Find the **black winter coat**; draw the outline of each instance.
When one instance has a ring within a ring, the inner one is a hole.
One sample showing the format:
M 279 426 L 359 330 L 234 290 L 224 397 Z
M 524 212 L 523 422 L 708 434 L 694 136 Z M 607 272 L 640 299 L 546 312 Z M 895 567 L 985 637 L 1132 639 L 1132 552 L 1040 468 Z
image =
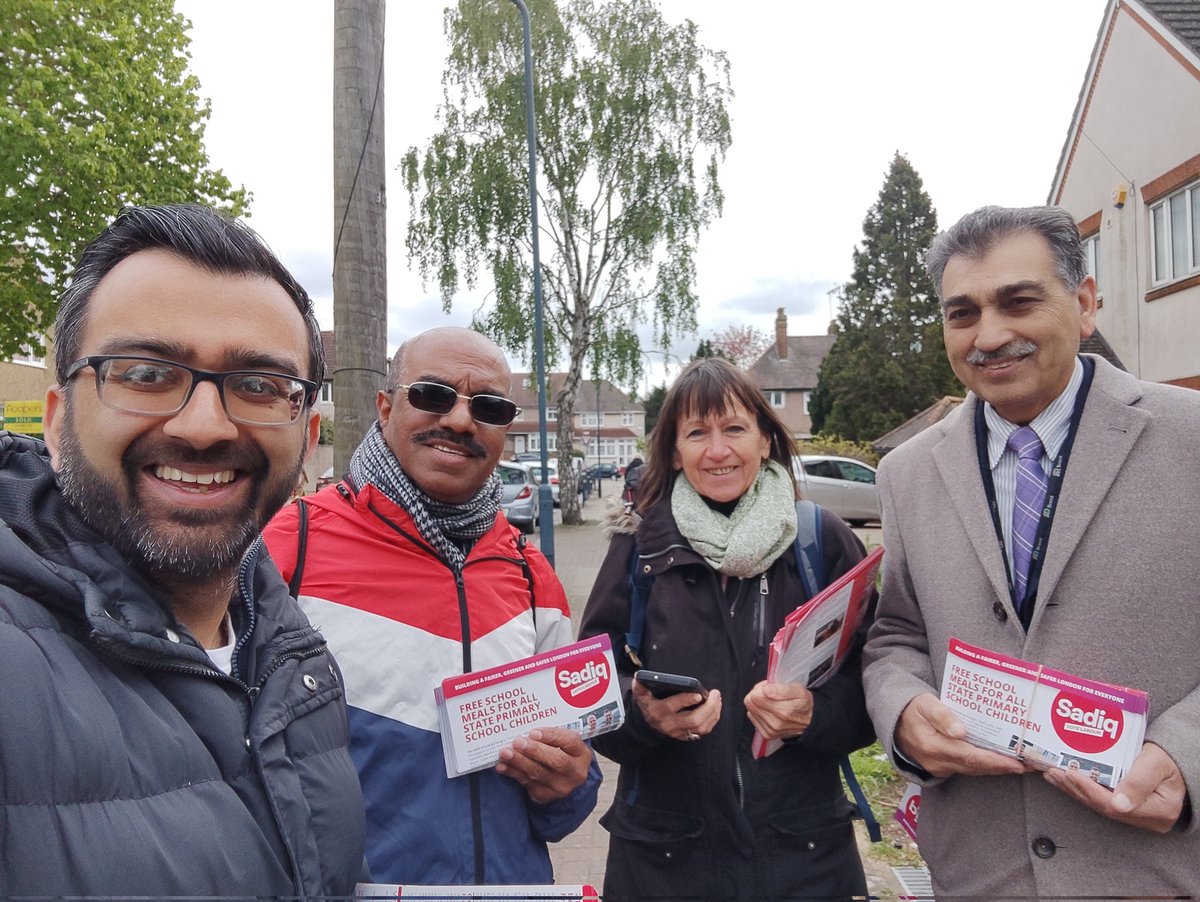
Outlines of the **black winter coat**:
M 116 550 L 82 523 L 61 497 L 42 444 L 0 432 L 0 896 L 315 896 L 351 894 L 362 872 L 364 817 L 356 773 L 347 751 L 348 734 L 341 676 L 322 639 L 300 611 L 259 542 L 242 563 L 232 614 L 239 639 L 232 678 L 215 669 L 203 649 L 170 614 L 151 585 L 130 569 Z
M 650 509 L 637 528 L 636 551 L 654 575 L 640 655 L 645 668 L 694 676 L 723 695 L 721 718 L 713 732 L 696 742 L 680 742 L 651 729 L 632 700 L 629 686 L 635 665 L 618 651 L 618 668 L 625 694 L 627 721 L 619 731 L 595 738 L 595 749 L 621 765 L 614 802 L 601 821 L 611 835 L 603 896 L 608 900 L 658 897 L 839 899 L 867 893 L 851 822 L 853 807 L 845 795 L 838 772 L 838 758 L 870 743 L 874 735 L 865 708 L 860 676 L 861 641 L 838 675 L 815 692 L 812 723 L 805 733 L 764 759 L 754 760 L 749 750 L 754 731 L 742 699 L 766 674 L 767 647 L 787 615 L 805 599 L 792 546 L 759 579 L 730 579 L 723 590 L 719 575 L 690 546 L 677 530 L 667 498 Z M 622 649 L 629 622 L 629 564 L 635 545 L 631 530 L 636 517 L 626 514 L 616 522 L 616 532 L 581 621 L 581 638 L 607 632 L 615 649 Z M 836 515 L 822 511 L 826 580 L 831 581 L 865 557 L 862 543 Z

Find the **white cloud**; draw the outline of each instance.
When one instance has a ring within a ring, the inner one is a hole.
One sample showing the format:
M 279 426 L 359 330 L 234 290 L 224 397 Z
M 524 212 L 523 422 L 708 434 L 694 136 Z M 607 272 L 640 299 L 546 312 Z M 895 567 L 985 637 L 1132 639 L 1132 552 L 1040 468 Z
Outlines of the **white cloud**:
M 1019 205 L 1044 203 L 1103 13 L 1104 0 L 1011 0 L 1002 4 L 965 3 L 960 0 L 864 0 L 851 4 L 763 0 L 734 4 L 712 0 L 660 0 L 667 20 L 694 19 L 706 44 L 729 54 L 735 97 L 731 110 L 734 142 L 720 176 L 727 200 L 724 218 L 703 234 L 697 251 L 702 336 L 730 322 L 746 322 L 772 335 L 776 306 L 787 306 L 791 333 L 824 333 L 829 318 L 827 289 L 848 280 L 863 217 L 877 195 L 894 151 L 903 151 L 922 176 L 944 226 L 986 202 Z M 206 141 L 213 163 L 255 194 L 252 222 L 328 311 L 334 221 L 332 189 L 332 104 L 333 4 L 325 0 L 179 0 L 178 7 L 193 23 L 192 67 L 214 107 Z M 386 120 L 388 175 L 389 346 L 433 324 L 467 324 L 482 292 L 444 315 L 433 286 L 424 287 L 408 265 L 403 244 L 409 205 L 394 167 L 408 147 L 423 145 L 433 131 L 445 54 L 441 3 L 408 1 L 387 6 Z M 691 353 L 690 338 L 676 344 Z

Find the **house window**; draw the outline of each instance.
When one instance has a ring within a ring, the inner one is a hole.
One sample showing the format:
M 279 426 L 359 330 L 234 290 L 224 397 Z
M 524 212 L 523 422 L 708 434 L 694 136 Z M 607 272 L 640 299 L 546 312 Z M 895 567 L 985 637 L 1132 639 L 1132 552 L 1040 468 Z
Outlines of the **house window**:
M 631 411 L 623 411 L 621 414 L 621 426 L 630 427 L 635 426 L 635 413 Z
M 319 400 L 322 402 L 331 403 L 333 402 L 333 387 L 332 380 L 327 380 L 322 382 L 320 390 Z
M 531 452 L 537 452 L 541 450 L 540 445 L 540 434 L 534 433 L 527 437 L 528 450 Z M 557 451 L 557 433 L 548 433 L 547 437 L 548 451 L 553 453 Z
M 776 408 L 783 408 L 785 405 L 785 392 L 782 390 L 770 390 L 766 392 L 768 401 L 771 407 Z
M 11 362 L 14 363 L 35 366 L 45 368 L 45 360 L 42 350 L 28 345 L 23 345 L 16 354 L 11 357 Z
M 1099 267 L 1100 261 L 1099 257 L 1100 251 L 1100 238 L 1097 234 L 1083 240 L 1083 244 L 1085 252 L 1085 262 L 1087 274 L 1092 276 L 1097 286 L 1097 294 L 1100 295 L 1100 271 Z
M 546 414 L 547 421 L 557 421 L 558 417 L 558 412 L 557 408 L 549 407 Z
M 804 391 L 802 395 L 803 413 L 806 417 L 810 415 L 810 403 L 812 392 L 808 391 Z
M 1153 283 L 1157 284 L 1182 278 L 1200 269 L 1200 183 L 1195 183 L 1164 199 L 1150 208 L 1153 273 Z
M 598 415 L 595 411 L 591 413 L 580 413 L 580 425 L 583 427 L 596 427 L 598 424 Z

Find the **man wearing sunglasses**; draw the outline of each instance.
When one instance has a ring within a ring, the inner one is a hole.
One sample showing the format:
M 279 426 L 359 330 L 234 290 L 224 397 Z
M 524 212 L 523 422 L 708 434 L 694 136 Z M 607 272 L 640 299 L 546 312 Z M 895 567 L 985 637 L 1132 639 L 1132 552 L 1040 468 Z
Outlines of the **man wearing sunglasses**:
M 572 630 L 566 595 L 549 564 L 500 513 L 500 483 L 494 472 L 518 409 L 509 398 L 512 375 L 501 349 L 481 334 L 462 328 L 436 328 L 411 339 L 394 355 L 387 384 L 377 395 L 378 420 L 354 454 L 347 479 L 282 510 L 263 535 L 309 616 L 326 633 L 346 672 L 352 743 L 367 805 L 367 858 L 375 881 L 405 884 L 546 884 L 554 881 L 547 846 L 573 831 L 594 808 L 600 775 L 589 748 L 573 730 L 538 729 L 503 751 L 496 769 L 446 778 L 433 690 L 446 677 L 491 667 L 570 643 Z
M 85 250 L 61 299 L 54 332 L 58 382 L 46 396 L 45 443 L 0 432 L 0 897 L 343 896 L 362 875 L 364 829 L 361 796 L 348 750 L 344 694 L 339 671 L 322 638 L 296 605 L 257 536 L 263 524 L 286 501 L 317 436 L 318 417 L 311 406 L 323 366 L 319 336 L 308 296 L 253 232 L 203 206 L 128 208 Z

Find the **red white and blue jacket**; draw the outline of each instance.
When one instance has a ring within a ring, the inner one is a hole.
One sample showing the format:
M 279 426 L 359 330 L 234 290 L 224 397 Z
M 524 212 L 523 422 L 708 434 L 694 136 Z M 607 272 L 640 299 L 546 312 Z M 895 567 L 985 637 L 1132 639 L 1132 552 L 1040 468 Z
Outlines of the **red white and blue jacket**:
M 452 779 L 446 778 L 433 690 L 445 677 L 487 668 L 568 644 L 573 638 L 568 601 L 548 561 L 502 517 L 473 547 L 460 574 L 443 561 L 420 536 L 410 515 L 370 484 L 358 492 L 342 482 L 305 498 L 309 516 L 299 599 L 303 610 L 327 639 L 344 672 L 351 731 L 350 751 L 361 779 L 367 814 L 367 861 L 376 882 L 436 885 L 552 883 L 553 875 L 546 843 L 560 840 L 579 826 L 594 807 L 601 775 L 594 759 L 586 782 L 562 800 L 536 804 L 516 782 L 489 769 Z M 299 515 L 294 503 L 279 513 L 264 530 L 264 538 L 285 579 L 290 580 L 297 563 Z

